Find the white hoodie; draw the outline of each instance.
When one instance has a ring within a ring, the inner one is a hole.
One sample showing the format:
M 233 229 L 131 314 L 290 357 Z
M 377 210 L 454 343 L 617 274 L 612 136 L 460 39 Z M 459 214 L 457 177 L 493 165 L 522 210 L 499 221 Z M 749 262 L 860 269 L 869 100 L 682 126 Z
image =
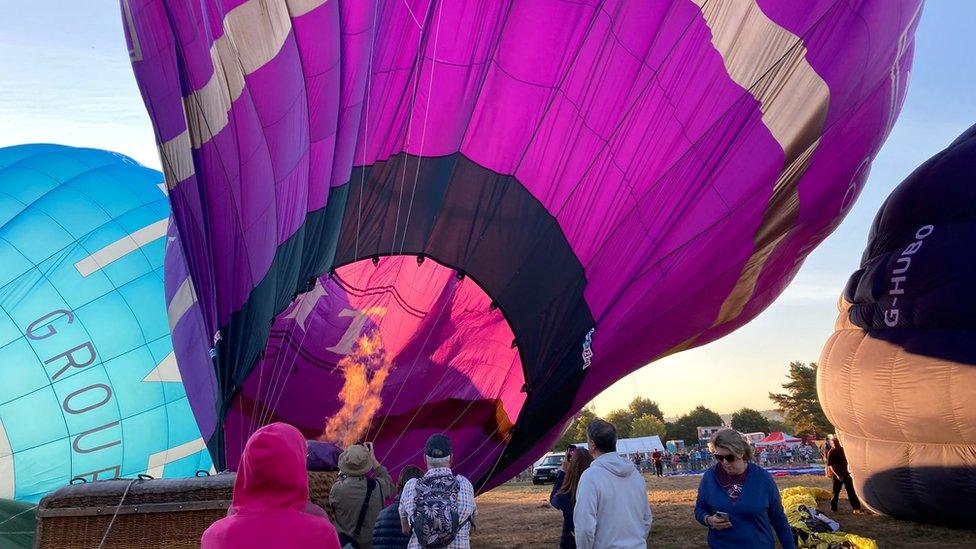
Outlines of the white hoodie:
M 646 539 L 651 527 L 652 517 L 644 479 L 631 462 L 622 458 L 615 451 L 598 456 L 582 475 L 577 491 L 574 520 L 577 549 L 630 549 L 646 547 Z

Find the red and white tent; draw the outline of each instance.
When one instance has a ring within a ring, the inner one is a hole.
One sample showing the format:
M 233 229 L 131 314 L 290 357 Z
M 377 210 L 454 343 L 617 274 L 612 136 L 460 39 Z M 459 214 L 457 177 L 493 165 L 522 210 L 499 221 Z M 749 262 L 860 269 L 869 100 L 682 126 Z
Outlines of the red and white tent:
M 787 434 L 782 432 L 773 432 L 760 441 L 755 444 L 756 447 L 780 446 L 795 447 L 802 444 L 802 439 Z

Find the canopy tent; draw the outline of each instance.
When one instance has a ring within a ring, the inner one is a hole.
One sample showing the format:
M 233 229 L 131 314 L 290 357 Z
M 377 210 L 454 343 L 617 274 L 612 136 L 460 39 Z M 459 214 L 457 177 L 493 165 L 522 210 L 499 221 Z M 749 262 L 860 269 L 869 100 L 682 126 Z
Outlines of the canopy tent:
M 651 436 L 622 439 L 617 440 L 617 453 L 621 455 L 630 456 L 637 454 L 649 454 L 657 450 L 664 452 L 665 448 L 659 436 L 655 435 Z M 586 442 L 574 444 L 579 448 L 587 448 Z
M 760 441 L 756 443 L 756 447 L 779 446 L 786 445 L 784 446 L 793 447 L 800 446 L 802 443 L 802 439 L 787 434 L 782 432 L 773 432 Z

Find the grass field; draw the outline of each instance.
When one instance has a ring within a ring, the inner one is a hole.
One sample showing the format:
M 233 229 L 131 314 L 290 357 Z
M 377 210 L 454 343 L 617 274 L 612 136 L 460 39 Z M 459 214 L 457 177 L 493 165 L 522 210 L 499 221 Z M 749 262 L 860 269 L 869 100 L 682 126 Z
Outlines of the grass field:
M 477 532 L 472 536 L 472 547 L 514 548 L 519 547 L 557 547 L 561 526 L 561 513 L 548 506 L 548 496 L 551 486 L 534 486 L 529 483 L 510 482 L 477 498 L 479 519 Z M 649 547 L 684 548 L 705 546 L 705 529 L 694 520 L 693 511 L 699 477 L 647 478 L 654 520 L 648 543 Z M 976 547 L 976 532 L 916 524 L 875 515 L 853 515 L 843 493 L 838 514 L 829 513 L 829 505 L 823 503 L 820 507 L 841 524 L 842 530 L 876 539 L 881 547 Z M 781 488 L 796 486 L 813 486 L 831 489 L 829 480 L 821 476 L 778 477 L 777 482 Z

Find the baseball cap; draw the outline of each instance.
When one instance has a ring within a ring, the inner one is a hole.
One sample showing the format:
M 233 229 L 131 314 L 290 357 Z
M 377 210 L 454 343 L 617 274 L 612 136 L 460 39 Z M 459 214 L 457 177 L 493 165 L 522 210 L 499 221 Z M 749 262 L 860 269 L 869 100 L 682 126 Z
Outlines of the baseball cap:
M 424 452 L 426 456 L 434 458 L 443 458 L 451 455 L 451 442 L 448 436 L 441 434 L 433 434 L 428 440 L 425 446 Z

